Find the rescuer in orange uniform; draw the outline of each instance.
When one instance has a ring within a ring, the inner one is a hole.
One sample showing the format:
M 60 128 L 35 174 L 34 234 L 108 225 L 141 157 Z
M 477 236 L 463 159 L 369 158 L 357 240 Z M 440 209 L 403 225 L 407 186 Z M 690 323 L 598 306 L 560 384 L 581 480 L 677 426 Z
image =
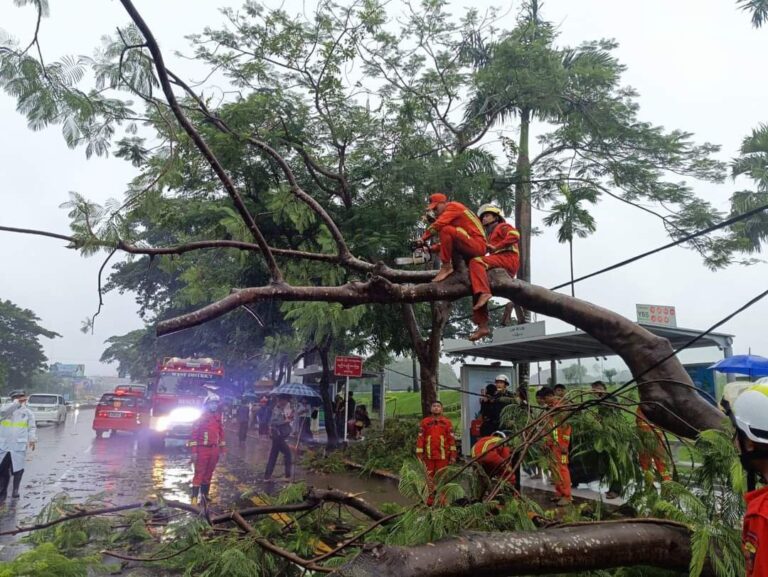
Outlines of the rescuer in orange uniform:
M 220 455 L 225 445 L 222 417 L 220 410 L 220 400 L 218 395 L 212 394 L 207 397 L 204 404 L 204 410 L 202 416 L 196 421 L 187 445 L 191 449 L 194 470 L 191 499 L 192 504 L 196 504 L 199 494 L 204 501 L 208 500 L 211 480 Z
M 731 415 L 737 434 L 736 440 L 740 451 L 741 462 L 748 475 L 748 492 L 745 496 L 747 505 L 742 534 L 742 547 L 746 563 L 746 577 L 765 577 L 768 573 L 768 486 L 755 490 L 755 476 L 763 483 L 768 482 L 768 385 L 757 385 L 742 392 L 731 405 Z
M 506 439 L 506 435 L 500 431 L 496 431 L 492 435 L 480 438 L 473 446 L 471 452 L 472 459 L 477 459 L 477 463 L 481 465 L 490 479 L 502 480 L 514 487 L 515 483 L 515 473 L 511 463 L 512 452 L 507 444 L 499 446 Z
M 456 462 L 457 454 L 456 444 L 451 421 L 442 415 L 443 411 L 443 405 L 439 400 L 431 404 L 431 415 L 422 419 L 416 445 L 417 458 L 426 465 L 427 477 L 430 490 L 429 505 L 433 504 L 434 478 L 439 471 Z
M 650 470 L 651 462 L 663 481 L 667 481 L 671 480 L 671 475 L 667 472 L 664 455 L 663 435 L 660 429 L 649 424 L 642 410 L 639 406 L 636 411 L 636 424 L 641 436 L 645 436 L 647 440 L 646 442 L 651 443 L 651 434 L 655 435 L 655 447 L 651 450 L 647 450 L 641 451 L 638 457 L 641 468 L 645 473 Z
M 567 505 L 572 501 L 571 478 L 569 467 L 569 450 L 572 428 L 570 424 L 562 422 L 562 415 L 552 415 L 546 425 L 549 432 L 544 440 L 544 444 L 549 453 L 550 469 L 555 487 L 557 506 L 563 506 Z M 538 403 L 551 409 L 558 407 L 561 403 L 551 387 L 545 386 L 540 389 L 536 395 Z
M 453 273 L 452 257 L 455 249 L 459 251 L 465 258 L 469 259 L 473 257 L 482 256 L 486 253 L 486 236 L 482 224 L 475 214 L 460 202 L 449 201 L 444 193 L 435 193 L 430 196 L 430 203 L 427 209 L 427 215 L 434 217 L 421 239 L 422 244 L 434 235 L 438 235 L 439 243 L 431 247 L 432 252 L 439 252 L 441 263 L 441 267 L 437 275 L 433 278 L 433 282 L 441 282 Z
M 472 319 L 479 328 L 469 337 L 469 341 L 476 341 L 483 337 L 490 335 L 488 309 L 487 304 L 492 296 L 488 278 L 488 270 L 496 268 L 504 268 L 513 279 L 516 275 L 519 267 L 519 253 L 518 246 L 520 235 L 516 228 L 506 222 L 499 208 L 491 204 L 483 204 L 478 211 L 478 215 L 484 227 L 487 238 L 487 255 L 474 257 L 469 262 L 469 272 L 475 303 L 473 307 Z

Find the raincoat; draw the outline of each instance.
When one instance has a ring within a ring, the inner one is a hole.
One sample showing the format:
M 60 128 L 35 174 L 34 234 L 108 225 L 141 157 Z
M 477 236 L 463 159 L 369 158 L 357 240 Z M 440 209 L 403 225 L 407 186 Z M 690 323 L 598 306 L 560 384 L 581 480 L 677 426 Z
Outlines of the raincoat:
M 0 463 L 5 457 L 6 453 L 10 452 L 13 472 L 24 470 L 27 447 L 29 443 L 37 441 L 35 416 L 28 407 L 14 401 L 0 407 Z

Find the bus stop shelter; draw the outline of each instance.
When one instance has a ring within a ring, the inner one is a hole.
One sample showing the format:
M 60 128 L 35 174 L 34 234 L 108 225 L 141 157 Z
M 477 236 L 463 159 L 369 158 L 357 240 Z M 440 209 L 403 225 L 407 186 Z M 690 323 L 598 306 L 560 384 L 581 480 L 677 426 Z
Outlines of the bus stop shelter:
M 487 343 L 474 343 L 461 339 L 445 339 L 443 353 L 448 354 L 510 362 L 514 364 L 523 363 L 549 362 L 553 381 L 557 381 L 557 361 L 604 357 L 615 355 L 614 351 L 584 331 L 576 330 L 546 335 L 543 322 L 496 328 L 493 340 Z M 497 367 L 469 365 L 462 367 L 461 376 L 462 398 L 462 428 L 465 438 L 469 438 L 469 426 L 474 414 L 479 410 L 479 394 L 486 382 L 492 382 L 492 374 L 503 371 Z M 705 331 L 699 330 L 637 323 L 654 335 L 668 339 L 675 350 L 683 346 Z M 687 348 L 700 348 L 715 347 L 722 352 L 723 358 L 732 356 L 733 335 L 722 333 L 709 333 Z M 516 383 L 516 375 L 513 370 L 512 379 Z

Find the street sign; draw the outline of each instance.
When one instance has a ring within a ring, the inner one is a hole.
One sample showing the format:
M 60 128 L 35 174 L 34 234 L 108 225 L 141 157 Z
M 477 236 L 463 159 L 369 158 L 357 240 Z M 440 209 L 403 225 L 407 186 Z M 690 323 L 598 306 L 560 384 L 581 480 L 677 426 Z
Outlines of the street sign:
M 359 357 L 347 356 L 339 356 L 335 358 L 334 371 L 335 376 L 356 377 L 358 378 L 362 376 L 363 359 Z
M 670 327 L 674 328 L 677 327 L 676 314 L 675 306 L 637 304 L 636 307 L 638 323 Z

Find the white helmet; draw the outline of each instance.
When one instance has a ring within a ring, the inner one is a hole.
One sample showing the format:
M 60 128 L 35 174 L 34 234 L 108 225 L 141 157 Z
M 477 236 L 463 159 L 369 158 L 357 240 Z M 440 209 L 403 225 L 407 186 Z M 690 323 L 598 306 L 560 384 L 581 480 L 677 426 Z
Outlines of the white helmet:
M 502 216 L 501 209 L 493 204 L 491 203 L 487 203 L 480 206 L 478 210 L 477 215 L 482 218 L 483 214 L 490 213 L 494 214 L 498 216 Z
M 509 380 L 507 376 L 503 374 L 500 374 L 495 377 L 495 381 L 502 381 L 509 385 Z
M 499 430 L 492 433 L 492 436 L 495 436 L 505 440 L 506 438 L 507 440 L 507 436 L 505 432 Z
M 214 393 L 209 393 L 204 400 L 204 403 L 217 403 L 221 400 L 218 394 Z
M 763 444 L 768 444 L 768 384 L 760 384 L 752 387 L 741 393 L 733 403 L 731 407 L 735 424 L 752 442 Z

